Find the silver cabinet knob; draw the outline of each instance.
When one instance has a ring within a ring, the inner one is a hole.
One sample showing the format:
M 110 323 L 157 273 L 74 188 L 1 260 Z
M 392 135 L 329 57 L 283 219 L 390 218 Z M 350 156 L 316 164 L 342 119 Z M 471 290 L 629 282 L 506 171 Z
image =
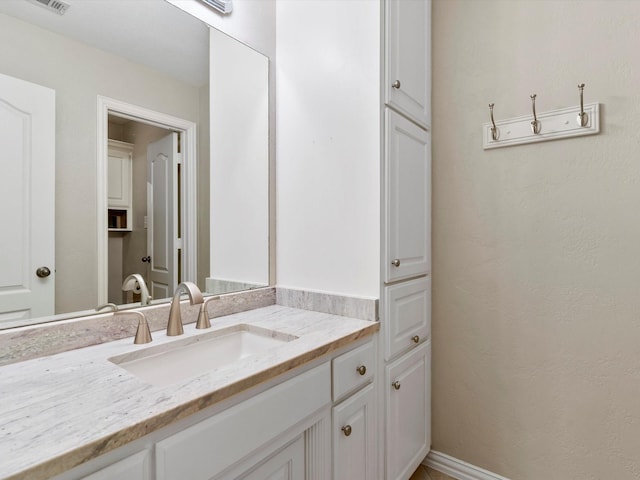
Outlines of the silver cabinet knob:
M 417 344 L 418 343 L 420 342 L 420 337 L 417 335 L 416 335 L 412 337 L 412 341 Z
M 397 80 L 392 83 L 392 87 L 396 89 L 400 89 L 401 85 L 401 82 L 398 80 Z
M 365 375 L 367 370 L 366 367 L 367 366 L 362 365 L 356 368 L 357 372 L 362 376 Z
M 350 436 L 352 432 L 352 427 L 349 425 L 345 425 L 347 426 L 343 426 L 341 429 L 343 432 L 345 436 Z
M 396 381 L 392 383 L 392 385 L 395 390 L 399 390 L 401 387 L 401 383 L 398 381 Z
M 394 259 L 391 263 L 393 266 L 398 267 L 399 267 L 401 263 L 399 259 Z
M 43 267 L 39 267 L 36 271 L 36 275 L 40 278 L 45 278 L 51 275 L 51 271 L 48 267 L 44 266 Z

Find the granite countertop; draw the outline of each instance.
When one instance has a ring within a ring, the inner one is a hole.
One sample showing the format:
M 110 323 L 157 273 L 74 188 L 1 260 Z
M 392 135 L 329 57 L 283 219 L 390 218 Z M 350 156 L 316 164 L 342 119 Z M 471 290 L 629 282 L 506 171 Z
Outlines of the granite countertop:
M 379 323 L 275 305 L 213 319 L 211 330 L 195 330 L 194 325 L 185 325 L 185 336 L 167 337 L 164 332 L 154 332 L 152 344 L 134 345 L 131 338 L 124 339 L 0 367 L 0 479 L 28 478 L 32 480 L 48 478 L 132 441 L 277 376 L 374 333 L 379 329 Z M 201 335 L 239 323 L 273 330 L 298 338 L 261 354 L 246 358 L 225 367 L 166 386 L 154 386 L 146 383 L 109 361 L 111 357 L 190 337 Z

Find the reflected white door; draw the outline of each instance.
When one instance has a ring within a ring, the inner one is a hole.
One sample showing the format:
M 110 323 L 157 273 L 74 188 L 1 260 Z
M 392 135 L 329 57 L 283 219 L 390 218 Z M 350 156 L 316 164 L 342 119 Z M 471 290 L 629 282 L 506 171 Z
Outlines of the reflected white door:
M 29 318 L 54 314 L 55 294 L 54 286 L 55 268 L 54 262 L 55 248 L 54 230 L 55 212 L 54 208 L 55 176 L 55 90 L 0 74 L 0 144 L 3 150 L 0 159 L 0 217 L 2 221 L 2 234 L 0 238 L 0 326 L 7 326 Z M 36 273 L 42 267 L 39 277 Z
M 178 152 L 178 133 L 172 133 L 147 146 L 147 238 L 148 254 L 151 258 L 150 265 L 150 292 L 153 298 L 166 298 L 172 296 L 178 282 L 180 240 L 178 190 L 180 154 Z

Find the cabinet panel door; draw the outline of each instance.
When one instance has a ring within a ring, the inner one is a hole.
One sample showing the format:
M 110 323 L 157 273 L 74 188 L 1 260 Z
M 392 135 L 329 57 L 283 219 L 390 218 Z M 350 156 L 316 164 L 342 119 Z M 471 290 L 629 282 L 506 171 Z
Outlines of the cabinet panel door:
M 430 336 L 431 324 L 431 277 L 422 277 L 389 286 L 384 288 L 385 302 L 385 314 L 382 320 L 386 341 L 385 359 L 389 360 L 401 353 L 408 350 L 421 341 L 425 340 Z
M 386 466 L 387 470 L 385 478 L 389 480 L 404 480 L 410 477 L 429 451 L 431 442 L 430 395 L 430 382 L 431 344 L 427 341 L 387 367 L 386 404 Z
M 351 480 L 356 479 L 367 480 L 376 478 L 376 467 L 377 463 L 376 454 L 376 416 L 374 410 L 375 395 L 374 386 L 370 385 L 333 408 L 333 450 L 334 454 L 333 475 L 333 480 Z
M 430 73 L 431 67 L 430 54 L 431 1 L 386 0 L 386 9 L 385 56 L 386 59 L 385 96 L 386 103 L 423 126 L 428 127 L 431 123 L 430 112 L 431 108 L 430 101 Z
M 115 207 L 130 208 L 132 202 L 131 198 L 132 188 L 132 146 L 126 143 L 109 140 L 108 149 L 108 207 Z
M 386 110 L 387 141 L 385 155 L 385 233 L 386 237 L 385 260 L 385 281 L 390 282 L 428 273 L 430 269 L 430 242 L 431 194 L 431 155 L 430 134 L 394 112 Z
M 246 475 L 241 476 L 239 480 L 305 480 L 305 450 L 304 437 L 300 436 L 298 439 L 266 460 Z

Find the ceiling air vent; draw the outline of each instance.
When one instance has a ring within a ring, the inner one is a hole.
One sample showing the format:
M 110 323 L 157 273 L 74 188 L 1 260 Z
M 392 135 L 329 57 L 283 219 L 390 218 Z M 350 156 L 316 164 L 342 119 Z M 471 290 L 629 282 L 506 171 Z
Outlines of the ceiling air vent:
M 233 9 L 232 0 L 199 0 L 202 2 L 213 8 L 218 11 L 224 14 L 230 13 Z
M 62 15 L 69 9 L 70 5 L 66 3 L 59 0 L 32 0 L 32 2 L 42 6 L 53 12 L 58 13 L 56 14 Z

